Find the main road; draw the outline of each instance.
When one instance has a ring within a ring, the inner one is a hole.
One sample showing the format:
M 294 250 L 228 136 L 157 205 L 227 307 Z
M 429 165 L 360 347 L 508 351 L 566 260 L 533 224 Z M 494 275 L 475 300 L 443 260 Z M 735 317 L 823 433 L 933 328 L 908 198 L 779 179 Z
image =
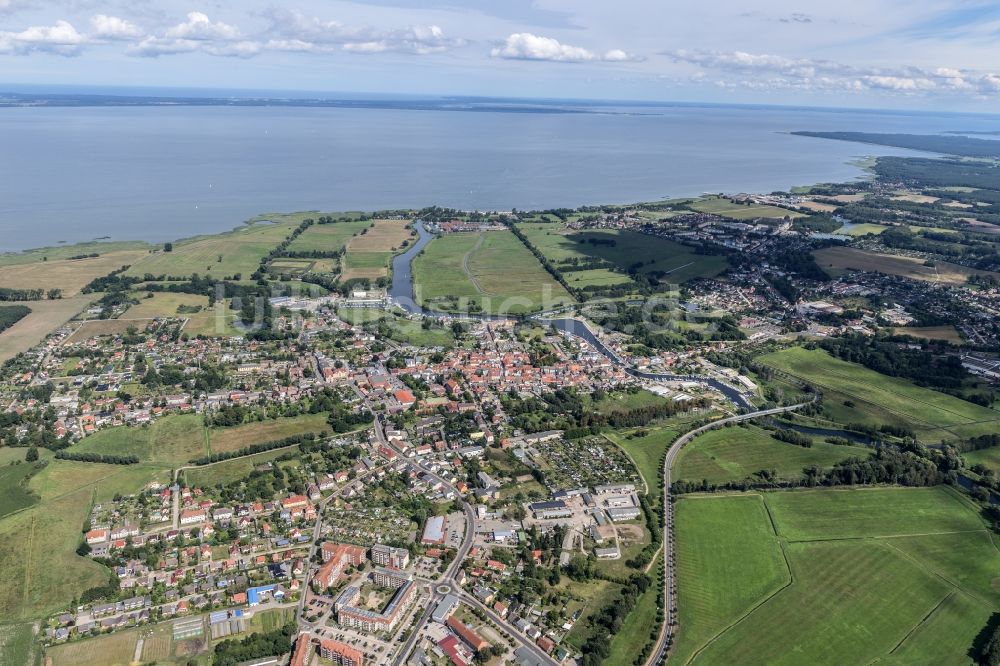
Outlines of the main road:
M 645 663 L 650 666 L 664 662 L 676 632 L 674 628 L 675 614 L 675 569 L 673 505 L 670 501 L 670 490 L 672 482 L 672 466 L 683 447 L 700 434 L 734 423 L 794 411 L 811 403 L 803 402 L 794 405 L 750 412 L 718 420 L 687 432 L 677 438 L 670 446 L 665 456 L 663 468 L 663 534 L 664 542 L 663 555 L 664 577 L 664 618 L 656 644 L 652 653 Z

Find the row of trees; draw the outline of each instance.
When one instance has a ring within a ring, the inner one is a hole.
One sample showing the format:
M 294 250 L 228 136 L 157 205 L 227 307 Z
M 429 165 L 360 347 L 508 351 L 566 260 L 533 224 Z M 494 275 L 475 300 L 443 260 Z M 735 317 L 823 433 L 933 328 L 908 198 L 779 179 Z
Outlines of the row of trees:
M 56 452 L 54 458 L 62 460 L 66 460 L 121 465 L 127 465 L 138 464 L 140 461 L 137 455 L 117 455 L 101 454 L 89 452 L 72 452 L 64 449 Z

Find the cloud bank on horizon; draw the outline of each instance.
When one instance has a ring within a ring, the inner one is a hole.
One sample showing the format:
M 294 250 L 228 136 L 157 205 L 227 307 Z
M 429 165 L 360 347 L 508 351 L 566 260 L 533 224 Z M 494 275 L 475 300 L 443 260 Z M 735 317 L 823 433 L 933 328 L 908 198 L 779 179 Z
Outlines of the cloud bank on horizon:
M 490 95 L 862 105 L 993 111 L 1000 94 L 1000 4 L 978 0 L 852 0 L 814 8 L 783 0 L 761 2 L 667 3 L 627 0 L 612 3 L 588 0 L 315 0 L 276 4 L 271 0 L 220 1 L 202 4 L 189 0 L 0 0 L 0 66 L 7 84 L 58 83 Z

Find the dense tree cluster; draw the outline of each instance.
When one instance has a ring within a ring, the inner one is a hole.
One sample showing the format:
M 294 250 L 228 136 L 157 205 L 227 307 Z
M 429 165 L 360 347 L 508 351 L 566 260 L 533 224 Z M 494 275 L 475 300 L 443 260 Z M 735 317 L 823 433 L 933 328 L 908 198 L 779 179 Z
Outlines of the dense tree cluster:
M 298 633 L 298 626 L 293 622 L 289 622 L 280 629 L 268 632 L 255 633 L 241 639 L 227 639 L 220 642 L 215 645 L 212 662 L 213 666 L 234 666 L 238 664 L 267 657 L 285 654 L 290 651 L 293 638 Z
M 29 314 L 31 310 L 28 306 L 16 305 L 14 306 L 4 306 L 0 307 L 0 333 L 8 328 Z

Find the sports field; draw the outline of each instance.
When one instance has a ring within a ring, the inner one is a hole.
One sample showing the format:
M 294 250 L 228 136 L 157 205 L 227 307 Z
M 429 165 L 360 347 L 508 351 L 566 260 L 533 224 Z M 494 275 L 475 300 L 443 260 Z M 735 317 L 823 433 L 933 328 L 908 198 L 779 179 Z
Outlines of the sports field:
M 184 240 L 173 243 L 172 252 L 165 252 L 162 248 L 138 261 L 133 263 L 127 275 L 142 276 L 146 274 L 188 277 L 194 273 L 211 276 L 220 279 L 240 274 L 243 279 L 248 279 L 259 266 L 260 260 L 286 238 L 298 224 L 293 222 L 270 223 L 265 221 L 245 225 L 227 233 Z
M 924 260 L 918 258 L 875 253 L 851 247 L 828 247 L 814 252 L 813 256 L 820 267 L 833 276 L 837 276 L 851 269 L 870 272 L 876 272 L 932 282 L 955 285 L 965 284 L 970 275 L 985 275 L 1000 276 L 1000 274 L 983 271 L 944 261 L 935 261 L 933 266 L 924 266 Z
M 507 230 L 481 233 L 452 233 L 443 235 L 431 241 L 413 261 L 414 281 L 417 297 L 423 304 L 440 309 L 455 309 L 461 305 L 460 298 L 468 304 L 476 304 L 489 312 L 520 313 L 553 308 L 573 301 L 565 289 L 551 277 L 518 238 Z
M 745 427 L 730 427 L 711 431 L 698 437 L 684 447 L 675 462 L 674 475 L 677 480 L 697 481 L 706 480 L 714 485 L 744 479 L 761 470 L 774 470 L 780 479 L 801 479 L 803 468 L 815 465 L 822 469 L 831 467 L 836 463 L 851 457 L 867 458 L 872 451 L 863 447 L 833 445 L 814 438 L 813 446 L 808 448 L 774 439 L 768 431 L 753 425 Z
M 935 391 L 917 386 L 905 380 L 882 375 L 860 365 L 839 360 L 824 351 L 795 347 L 757 357 L 761 362 L 820 388 L 824 395 L 825 416 L 840 423 L 891 424 L 912 428 L 922 441 L 938 442 L 943 439 L 967 437 L 994 432 L 1000 425 L 1000 411 L 987 408 Z M 848 401 L 855 406 L 845 405 Z
M 975 508 L 951 488 L 871 488 L 774 492 L 758 495 L 684 496 L 677 504 L 677 529 L 680 626 L 672 663 L 716 664 L 889 663 L 970 664 L 966 653 L 991 613 L 1000 608 L 1000 553 Z M 745 581 L 772 580 L 762 571 L 748 571 L 747 553 L 762 550 L 778 560 L 782 583 L 749 595 L 743 588 Z M 757 506 L 757 512 L 739 508 Z
M 574 231 L 554 223 L 522 223 L 517 226 L 535 247 L 558 269 L 571 287 L 576 288 L 617 285 L 632 282 L 626 273 L 631 267 L 641 273 L 662 272 L 666 282 L 679 283 L 698 277 L 712 277 L 722 272 L 728 266 L 723 256 L 696 254 L 693 249 L 663 238 L 629 231 L 613 230 Z M 567 270 L 592 261 L 602 262 L 600 266 L 584 270 Z
M 748 205 L 734 202 L 728 199 L 717 197 L 707 197 L 691 202 L 690 207 L 696 211 L 714 214 L 738 220 L 746 220 L 760 218 L 782 219 L 786 217 L 793 219 L 800 217 L 805 217 L 805 214 L 774 206 L 752 204 Z

